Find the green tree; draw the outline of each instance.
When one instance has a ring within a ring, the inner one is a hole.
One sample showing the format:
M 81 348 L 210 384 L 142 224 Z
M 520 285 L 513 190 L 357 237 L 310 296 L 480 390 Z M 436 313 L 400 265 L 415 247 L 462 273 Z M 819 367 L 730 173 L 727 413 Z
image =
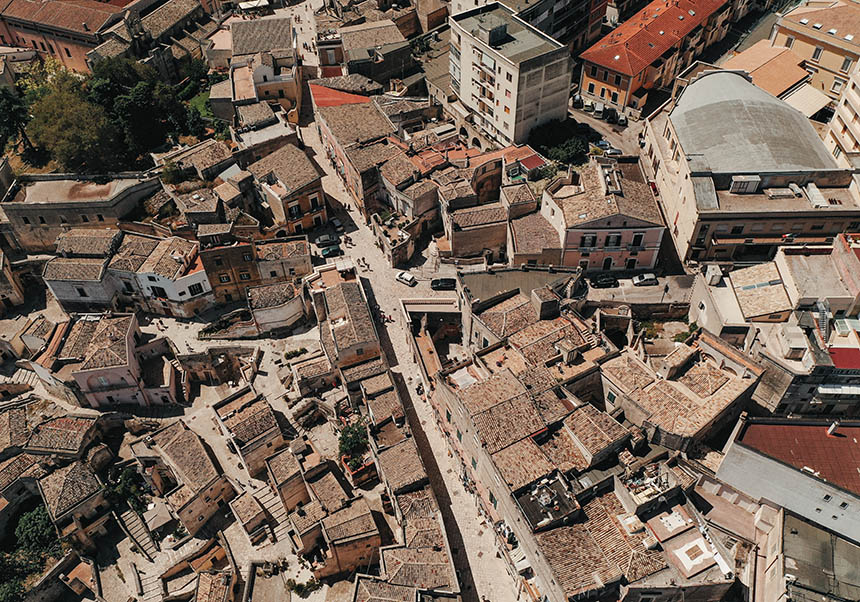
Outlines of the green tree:
M 145 511 L 148 500 L 144 493 L 141 476 L 133 469 L 127 466 L 120 474 L 115 483 L 111 484 L 107 491 L 107 496 L 113 505 L 120 505 L 126 502 L 136 512 L 141 514 Z
M 3 579 L 3 581 L 0 585 L 0 602 L 20 602 L 24 600 L 24 589 L 20 579 L 12 578 L 11 580 Z
M 0 88 L 0 115 L 5 116 L 0 122 L 0 155 L 9 142 L 14 142 L 20 136 L 28 148 L 32 146 L 24 128 L 29 118 L 27 108 L 23 98 L 15 93 L 11 88 L 5 86 Z
M 53 524 L 44 505 L 40 505 L 35 509 L 22 515 L 15 530 L 15 535 L 17 542 L 17 548 L 22 550 L 31 557 L 41 559 L 56 554 L 61 547 Z
M 368 441 L 367 432 L 363 421 L 359 421 L 346 426 L 341 432 L 339 439 L 339 449 L 341 456 L 346 456 L 351 459 L 359 458 L 368 450 Z
M 70 71 L 57 59 L 49 57 L 40 62 L 32 63 L 25 71 L 17 83 L 24 96 L 27 104 L 31 105 L 50 93 L 60 89 L 80 89 L 84 77 Z
M 61 88 L 50 92 L 31 106 L 32 119 L 28 129 L 36 143 L 45 148 L 64 170 L 77 172 L 101 172 L 115 168 L 123 155 L 116 141 L 116 131 L 100 106 L 87 101 L 79 90 Z
M 587 140 L 576 132 L 573 122 L 569 120 L 565 121 L 553 120 L 535 128 L 530 132 L 528 144 L 545 156 L 553 160 L 568 164 L 582 163 L 587 159 L 588 149 Z

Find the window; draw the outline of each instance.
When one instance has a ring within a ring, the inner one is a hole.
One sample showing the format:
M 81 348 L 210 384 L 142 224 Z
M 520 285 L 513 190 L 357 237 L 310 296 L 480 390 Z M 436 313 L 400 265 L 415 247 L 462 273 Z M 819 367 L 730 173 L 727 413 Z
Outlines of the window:
M 263 82 L 267 82 L 268 80 L 267 75 L 263 75 Z
M 220 266 L 223 264 L 223 260 L 222 257 L 218 256 L 217 255 L 214 259 L 214 263 L 216 266 Z
M 80 217 L 82 222 L 86 223 L 89 222 L 89 219 L 87 215 L 81 214 Z
M 27 225 L 28 225 L 31 223 L 28 217 L 24 216 L 23 218 L 22 216 L 22 222 Z
M 795 40 L 793 37 L 790 36 L 786 38 L 785 43 L 785 47 L 791 49 Z
M 845 81 L 837 78 L 834 78 L 831 88 L 832 93 L 837 93 L 841 92 L 842 88 L 844 87 Z
M 498 501 L 495 497 L 492 491 L 490 491 L 489 494 L 489 498 L 491 503 L 496 510 L 498 505 Z
M 271 271 L 270 272 L 270 277 L 273 278 L 277 277 L 277 272 L 273 270 Z
M 462 434 L 460 430 L 458 429 L 457 428 L 456 435 L 459 442 L 462 442 Z
M 152 285 L 151 290 L 154 296 L 158 298 L 167 298 L 166 290 L 164 288 L 157 286 L 153 286 Z
M 309 195 L 310 205 L 313 210 L 318 209 L 320 206 L 319 199 L 318 195 L 316 193 Z
M 125 292 L 130 292 L 128 293 L 134 292 L 134 289 L 132 285 L 129 281 L 128 281 L 123 280 L 123 285 Z
M 76 287 L 76 290 L 80 298 L 81 297 L 88 297 L 88 295 L 86 291 L 82 288 L 80 287 Z
M 823 498 L 824 500 L 824 501 L 828 502 L 832 499 L 831 495 L 827 494 L 825 494 Z
M 619 75 L 615 75 L 614 79 L 614 83 L 616 86 L 620 86 L 622 82 L 622 77 Z
M 65 54 L 66 52 L 67 57 L 71 57 L 71 54 L 68 48 L 64 48 Z
M 195 283 L 190 286 L 188 290 L 188 293 L 192 296 L 200 294 L 203 292 L 203 285 L 200 283 Z
M 104 377 L 100 376 L 97 380 L 98 380 L 100 386 L 107 386 L 109 385 L 109 381 Z
M 46 224 L 46 220 L 45 219 L 43 216 L 39 216 L 39 223 L 42 224 Z
M 220 275 L 219 276 L 219 281 L 222 283 L 228 283 L 232 280 L 228 274 L 222 274 Z
M 506 106 L 504 107 L 504 111 L 506 114 L 510 114 L 510 108 Z
M 618 93 L 616 92 L 612 92 L 611 97 L 611 101 L 613 104 L 617 104 L 618 100 Z
M 614 403 L 617 397 L 615 393 L 612 391 L 608 391 L 607 396 L 607 401 L 610 403 Z
M 252 255 L 249 253 L 244 253 L 243 256 L 243 260 L 247 262 L 252 261 Z
M 841 156 L 842 152 L 841 147 L 835 146 L 832 153 L 834 157 L 838 159 Z
M 844 72 L 848 72 L 853 62 L 851 58 L 845 58 L 842 63 L 841 68 L 840 66 L 840 71 Z
M 509 90 L 505 90 L 505 95 L 507 98 L 511 98 L 511 91 Z
M 97 221 L 102 222 L 104 221 L 104 217 L 102 214 L 98 214 L 96 215 Z
M 840 503 L 840 508 L 845 509 L 847 509 L 848 505 L 848 503 L 847 502 L 844 502 Z
M 738 225 L 740 226 L 733 226 L 731 229 L 731 234 L 742 234 L 744 230 L 744 226 L 742 225 Z
M 810 229 L 813 231 L 820 231 L 824 229 L 824 224 L 813 224 Z
M 356 354 L 359 355 L 363 355 L 364 353 L 364 352 L 363 348 L 360 348 L 356 349 Z
M 823 47 L 815 47 L 815 48 L 812 55 L 812 60 L 817 62 L 818 61 L 819 61 L 823 51 Z
M 600 96 L 601 98 L 605 98 L 607 89 L 603 87 L 601 87 Z
M 239 275 L 239 279 L 245 281 L 247 281 L 251 279 L 250 273 L 246 272 L 240 272 Z
M 595 86 L 593 82 L 589 82 L 588 87 L 588 93 L 593 94 L 595 89 Z
M 65 217 L 61 215 L 60 217 L 60 221 L 62 224 L 66 224 L 68 223 L 66 218 Z
M 597 67 L 593 65 L 590 68 L 590 76 L 594 78 L 598 77 L 597 76 Z
M 446 412 L 445 413 L 446 417 L 446 421 L 450 423 L 451 421 L 452 416 L 450 410 L 446 408 Z
M 473 456 L 471 459 L 471 463 L 473 470 L 477 468 L 477 462 L 475 458 Z
M 508 82 L 512 82 L 512 74 L 510 73 L 506 73 L 506 78 Z
M 148 276 L 148 280 L 151 282 L 157 282 L 157 278 L 153 276 Z

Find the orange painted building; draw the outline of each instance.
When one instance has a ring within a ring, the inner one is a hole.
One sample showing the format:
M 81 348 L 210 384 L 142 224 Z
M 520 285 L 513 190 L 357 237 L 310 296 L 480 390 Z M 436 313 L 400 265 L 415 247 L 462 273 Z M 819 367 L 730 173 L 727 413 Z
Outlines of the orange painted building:
M 90 0 L 0 0 L 0 45 L 30 47 L 56 59 L 69 69 L 80 72 L 90 71 L 85 55 L 102 41 L 100 33 L 121 19 L 123 9 L 121 5 L 111 4 Z
M 669 87 L 677 75 L 691 64 L 708 47 L 724 38 L 731 22 L 748 13 L 748 0 L 655 0 L 580 55 L 583 62 L 580 83 L 580 92 L 585 99 L 603 103 L 620 111 L 629 109 L 638 114 L 646 103 L 651 90 Z

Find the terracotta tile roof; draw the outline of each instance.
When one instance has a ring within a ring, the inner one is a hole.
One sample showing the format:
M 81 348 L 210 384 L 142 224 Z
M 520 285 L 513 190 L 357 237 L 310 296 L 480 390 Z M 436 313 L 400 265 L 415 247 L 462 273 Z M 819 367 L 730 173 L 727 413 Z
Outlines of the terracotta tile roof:
M 73 256 L 90 256 L 104 258 L 110 253 L 116 241 L 121 235 L 119 229 L 98 229 L 74 228 L 62 233 L 57 237 L 56 250 L 58 255 Z
M 505 222 L 507 218 L 507 211 L 500 203 L 496 202 L 463 209 L 459 209 L 451 212 L 451 218 L 454 224 L 460 228 L 478 227 Z
M 618 581 L 623 577 L 619 567 L 610 562 L 603 551 L 583 524 L 575 524 L 536 534 L 538 544 L 566 596 L 570 598 L 589 592 L 602 590 L 606 586 Z
M 749 319 L 775 313 L 790 311 L 793 307 L 778 269 L 774 262 L 766 262 L 731 272 L 729 278 L 740 308 L 745 318 Z
M 236 410 L 228 417 L 223 419 L 224 424 L 240 446 L 247 445 L 262 435 L 278 427 L 272 407 L 265 399 L 259 398 Z
M 606 170 L 595 160 L 591 160 L 579 173 L 579 186 L 563 186 L 550 195 L 562 211 L 566 227 L 570 228 L 618 215 L 642 221 L 651 224 L 663 225 L 663 221 L 656 201 L 638 162 L 618 161 L 611 164 L 611 169 Z M 613 181 L 613 191 L 607 190 L 605 178 L 607 174 Z
M 370 344 L 378 341 L 371 315 L 358 282 L 343 282 L 325 290 L 325 297 L 333 341 L 338 350 L 344 350 L 355 345 Z
M 266 460 L 276 487 L 286 482 L 290 479 L 301 474 L 301 467 L 299 462 L 295 455 L 287 448 Z
M 777 97 L 799 83 L 807 79 L 809 74 L 802 66 L 804 60 L 790 49 L 771 45 L 770 40 L 761 40 L 749 48 L 729 59 L 720 66 L 724 69 L 748 71 L 754 84 L 758 87 Z
M 55 520 L 71 510 L 94 494 L 101 490 L 102 486 L 94 472 L 83 462 L 77 461 L 65 467 L 56 470 L 39 480 L 39 487 L 51 516 Z
M 204 490 L 220 473 L 199 436 L 188 428 L 181 420 L 152 435 L 153 439 L 158 447 L 162 457 L 168 461 L 177 478 L 181 484 L 179 490 L 175 491 L 167 496 L 168 503 L 176 510 L 181 509 L 193 497 Z
M 89 418 L 66 416 L 49 420 L 40 424 L 34 428 L 27 443 L 27 447 L 33 449 L 47 449 L 59 452 L 66 452 L 79 453 L 86 442 L 86 436 L 96 422 L 96 418 Z
M 366 395 L 372 396 L 392 388 L 393 386 L 393 382 L 389 372 L 386 372 L 373 376 L 361 381 L 360 385 Z
M 169 154 L 169 159 L 173 161 L 179 167 L 185 169 L 193 168 L 204 171 L 232 158 L 232 153 L 230 148 L 225 141 L 210 139 L 184 149 Z
M 327 106 L 319 107 L 318 112 L 341 147 L 346 148 L 354 144 L 359 144 L 383 138 L 397 131 L 373 103 L 360 103 L 358 104 L 341 104 L 337 106 Z
M 14 456 L 4 461 L 0 462 L 0 493 L 13 484 L 20 478 L 27 477 L 39 480 L 47 473 L 39 464 L 40 457 L 34 455 L 22 453 Z
M 337 511 L 322 519 L 322 524 L 330 542 L 333 543 L 357 537 L 369 537 L 373 535 L 380 535 L 368 505 L 364 498 L 359 498 L 348 506 Z
M 253 54 L 264 51 L 292 48 L 293 43 L 292 36 L 293 32 L 290 18 L 262 18 L 247 21 L 243 20 L 232 22 L 230 26 L 232 37 L 232 52 L 233 56 Z
M 367 404 L 372 414 L 375 426 L 389 419 L 397 421 L 404 417 L 404 410 L 398 394 L 394 388 L 379 395 L 367 399 Z
M 327 357 L 323 356 L 314 360 L 306 361 L 295 367 L 296 373 L 300 379 L 310 379 L 332 371 L 332 366 Z
M 350 383 L 357 382 L 362 380 L 382 373 L 388 369 L 383 358 L 382 357 L 350 366 L 341 370 L 342 375 L 346 383 Z
M 250 522 L 264 511 L 256 498 L 249 491 L 245 491 L 230 501 L 230 505 L 237 519 L 243 525 Z
M 389 583 L 396 585 L 414 586 L 423 589 L 436 589 L 451 591 L 456 587 L 456 579 L 445 550 L 435 550 L 431 548 L 389 548 L 382 551 L 384 560 L 385 574 Z
M 510 336 L 508 340 L 509 344 L 521 352 L 523 356 L 531 365 L 536 366 L 546 362 L 560 353 L 556 348 L 556 343 L 564 339 L 574 348 L 579 348 L 587 343 L 576 326 L 563 315 L 550 320 L 541 320 L 529 325 Z
M 127 337 L 132 325 L 132 316 L 111 317 L 104 316 L 99 319 L 87 348 L 85 359 L 79 370 L 87 370 L 107 368 L 127 365 L 129 361 L 129 345 Z
M 661 0 L 655 0 L 619 26 L 585 51 L 579 56 L 582 60 L 602 66 L 612 71 L 633 77 L 640 73 L 691 32 L 727 4 L 724 0 L 677 0 L 671 4 Z
M 58 359 L 75 360 L 83 360 L 86 355 L 88 347 L 92 340 L 93 335 L 98 325 L 98 320 L 93 320 L 79 319 L 74 322 L 69 329 L 66 337 L 60 349 L 57 354 Z
M 258 260 L 265 261 L 272 261 L 280 259 L 300 257 L 310 255 L 310 248 L 306 240 L 293 240 L 289 241 L 262 241 L 254 242 L 257 250 Z
M 508 368 L 494 374 L 485 380 L 475 383 L 467 387 L 460 392 L 460 399 L 466 408 L 473 416 L 514 397 L 523 395 L 528 392 L 523 385 Z
M 540 448 L 550 461 L 554 465 L 561 471 L 566 473 L 571 471 L 580 472 L 584 471 L 589 468 L 589 463 L 582 452 L 574 442 L 570 435 L 564 428 L 555 432 L 539 444 Z
M 185 274 L 185 263 L 195 251 L 197 244 L 179 237 L 171 237 L 160 241 L 149 256 L 145 259 L 138 269 L 138 273 L 151 273 L 173 280 Z
M 529 299 L 525 295 L 517 294 L 485 309 L 476 315 L 487 327 L 493 334 L 500 338 L 505 338 L 527 326 L 538 321 L 539 317 L 537 312 Z
M 595 455 L 629 437 L 630 432 L 608 414 L 599 410 L 590 404 L 584 404 L 565 419 L 564 423 L 576 439 L 588 453 Z
M 106 261 L 105 258 L 98 258 L 78 257 L 74 258 L 56 257 L 46 263 L 43 273 L 43 278 L 47 281 L 94 281 L 98 282 L 102 280 Z
M 241 105 L 236 108 L 239 121 L 243 127 L 254 127 L 272 122 L 276 119 L 274 112 L 268 102 L 258 102 L 247 105 Z
M 561 249 L 559 234 L 542 214 L 537 211 L 518 218 L 511 220 L 511 231 L 513 236 L 514 248 L 517 253 L 536 254 L 546 249 Z
M 289 195 L 320 180 L 321 176 L 320 171 L 313 160 L 308 157 L 303 151 L 291 144 L 287 144 L 252 164 L 248 166 L 247 170 L 252 173 L 258 181 L 266 180 L 270 174 L 284 186 Z
M 383 478 L 395 493 L 401 490 L 417 484 L 426 479 L 427 475 L 420 457 L 417 447 L 413 438 L 408 438 L 395 445 L 381 451 L 378 455 L 379 463 Z
M 384 139 L 384 140 L 361 146 L 353 146 L 346 150 L 346 154 L 356 171 L 360 174 L 383 164 L 389 159 L 396 156 L 403 155 L 403 151 L 397 146 Z
M 479 437 L 489 453 L 493 454 L 512 444 L 532 435 L 545 428 L 545 424 L 538 413 L 528 395 L 520 395 L 473 416 L 473 420 Z
M 317 527 L 319 523 L 327 514 L 325 510 L 317 499 L 312 501 L 299 507 L 288 515 L 296 530 L 300 535 L 308 532 Z
M 635 390 L 644 388 L 656 380 L 655 374 L 644 365 L 631 355 L 624 353 L 617 357 L 610 360 L 602 365 L 601 370 L 609 376 L 614 384 L 620 388 L 625 394 L 629 394 Z
M 27 421 L 26 412 L 26 408 L 13 408 L 0 414 L 0 450 L 5 450 L 15 447 L 21 447 L 27 442 L 30 432 Z
M 351 602 L 414 602 L 416 595 L 416 588 L 404 585 L 396 585 L 371 577 L 359 576 L 356 582 L 354 598 Z
M 317 478 L 307 483 L 315 499 L 319 501 L 323 508 L 328 512 L 333 512 L 344 506 L 347 502 L 348 496 L 343 487 L 331 471 L 327 471 Z
M 395 154 L 381 165 L 380 172 L 386 180 L 396 187 L 400 186 L 405 183 L 416 177 L 418 171 L 413 163 L 404 153 L 400 152 Z
M 392 20 L 380 20 L 347 27 L 339 28 L 343 47 L 345 51 L 373 49 L 385 45 L 405 42 L 405 38 Z
M 547 459 L 535 442 L 530 438 L 526 438 L 492 455 L 493 462 L 511 488 L 515 492 L 552 472 L 556 468 Z
M 282 305 L 294 299 L 297 295 L 297 289 L 292 283 L 276 283 L 274 284 L 251 287 L 247 289 L 249 304 L 252 309 L 259 309 L 275 307 Z
M 194 602 L 226 602 L 229 598 L 233 583 L 232 573 L 224 571 L 208 571 L 198 573 L 198 578 Z
M 11 0 L 0 13 L 4 18 L 33 23 L 83 34 L 95 35 L 100 30 L 112 19 L 113 15 L 122 12 L 123 8 L 105 3 L 92 0 Z
M 856 46 L 860 43 L 860 11 L 857 6 L 850 2 L 835 2 L 828 5 L 808 6 L 800 5 L 786 14 L 782 18 L 782 23 L 789 22 L 798 31 L 811 38 L 824 41 L 835 37 L 842 44 Z M 847 34 L 853 35 L 853 39 L 849 40 L 844 39 Z M 826 33 L 832 29 L 836 30 L 834 35 Z M 808 23 L 802 24 L 801 19 L 806 19 Z M 815 24 L 821 24 L 820 28 L 815 28 Z
M 131 234 L 126 234 L 117 252 L 111 260 L 108 267 L 113 270 L 136 273 L 140 267 L 146 260 L 159 244 L 159 240 L 148 237 Z

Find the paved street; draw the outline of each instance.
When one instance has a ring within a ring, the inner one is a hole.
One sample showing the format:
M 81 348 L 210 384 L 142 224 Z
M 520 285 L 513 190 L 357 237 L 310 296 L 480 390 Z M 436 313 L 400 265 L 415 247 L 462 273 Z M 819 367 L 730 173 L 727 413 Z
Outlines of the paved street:
M 396 379 L 401 381 L 401 392 L 417 442 L 442 509 L 455 561 L 465 588 L 463 599 L 467 601 L 479 600 L 483 597 L 494 602 L 509 602 L 517 599 L 515 582 L 508 575 L 503 560 L 497 556 L 492 526 L 480 522 L 473 495 L 466 492 L 458 476 L 459 472 L 456 460 L 450 454 L 444 437 L 437 426 L 429 403 L 415 393 L 415 385 L 421 381 L 418 367 L 412 361 L 406 333 L 399 327 L 399 319 L 391 323 L 377 324 L 383 343 L 389 342 L 388 355 Z M 360 272 L 370 301 L 379 305 L 381 312 L 392 317 L 396 317 L 400 298 L 451 297 L 456 293 L 432 291 L 429 286 L 430 278 L 454 275 L 454 266 L 437 263 L 432 246 L 423 257 L 415 259 L 420 266 L 410 270 L 419 280 L 418 285 L 411 288 L 395 280 L 396 270 L 388 266 L 385 256 L 375 244 L 372 232 L 352 206 L 347 191 L 325 156 L 314 125 L 302 127 L 302 135 L 305 142 L 316 154 L 316 161 L 327 171 L 323 183 L 327 194 L 347 209 L 348 222 L 341 218 L 355 246 L 343 248 L 346 254 L 354 259 L 363 258 L 371 268 Z
M 633 286 L 631 279 L 619 279 L 619 287 L 613 288 L 598 288 L 590 287 L 588 293 L 588 300 L 593 301 L 616 301 L 628 303 L 688 303 L 692 290 L 694 276 L 686 275 L 661 277 L 657 280 L 660 282 L 657 286 Z M 664 290 L 667 285 L 669 290 Z
M 628 126 L 624 127 L 608 123 L 604 120 L 595 118 L 591 113 L 578 109 L 569 109 L 569 117 L 580 123 L 585 123 L 604 137 L 613 147 L 621 149 L 627 155 L 634 155 L 639 154 L 638 134 L 644 129 L 644 120 L 635 121 L 630 120 Z

